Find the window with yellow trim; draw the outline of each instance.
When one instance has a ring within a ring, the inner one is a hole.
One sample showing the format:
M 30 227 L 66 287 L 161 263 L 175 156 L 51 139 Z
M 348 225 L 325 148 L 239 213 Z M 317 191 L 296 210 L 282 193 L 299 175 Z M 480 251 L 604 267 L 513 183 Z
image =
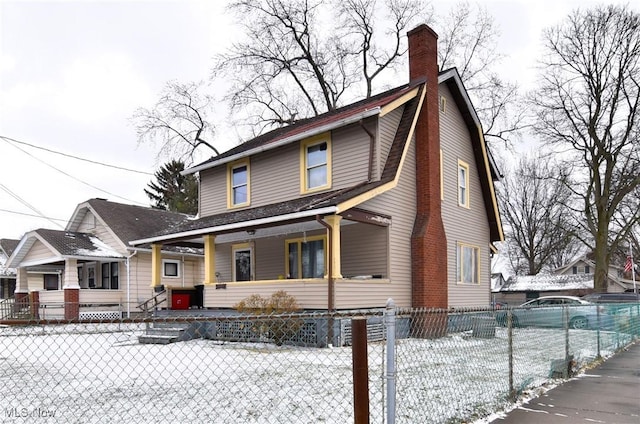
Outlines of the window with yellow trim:
M 230 208 L 249 205 L 250 201 L 250 172 L 249 161 L 245 159 L 245 161 L 232 163 L 228 165 L 227 171 L 228 193 L 228 207 Z
M 329 133 L 325 133 L 311 138 L 301 143 L 301 189 L 302 193 L 325 189 L 331 187 L 331 139 Z
M 469 207 L 469 165 L 465 162 L 458 160 L 458 202 L 459 206 Z
M 475 246 L 469 245 L 462 243 L 457 243 L 457 282 L 467 284 L 479 284 L 479 271 L 480 267 L 479 260 L 479 248 Z
M 286 240 L 285 246 L 287 259 L 286 264 L 286 269 L 287 277 L 293 279 L 318 278 L 324 278 L 325 274 L 326 254 L 326 236 L 314 236 L 297 239 Z

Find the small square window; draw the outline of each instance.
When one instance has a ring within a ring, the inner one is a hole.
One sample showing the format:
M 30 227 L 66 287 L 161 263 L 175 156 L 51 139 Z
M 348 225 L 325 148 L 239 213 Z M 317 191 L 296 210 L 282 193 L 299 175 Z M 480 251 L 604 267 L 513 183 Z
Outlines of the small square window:
M 179 261 L 169 260 L 164 260 L 163 263 L 163 277 L 171 277 L 175 278 L 180 276 L 179 271 Z

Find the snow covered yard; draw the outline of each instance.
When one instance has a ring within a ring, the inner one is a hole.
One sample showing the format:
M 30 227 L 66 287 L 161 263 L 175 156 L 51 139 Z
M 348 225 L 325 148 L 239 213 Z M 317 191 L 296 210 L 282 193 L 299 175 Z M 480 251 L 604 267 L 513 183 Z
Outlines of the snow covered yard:
M 264 344 L 228 343 L 201 339 L 166 345 L 139 345 L 136 337 L 144 332 L 143 324 L 96 324 L 0 328 L 0 421 L 87 423 L 114 422 L 141 422 L 289 423 L 314 422 L 340 423 L 353 422 L 351 348 L 304 348 Z M 467 331 L 432 340 L 406 339 L 397 341 L 397 423 L 444 423 L 472 421 L 509 406 L 507 329 L 498 328 L 494 339 L 473 338 Z M 563 330 L 519 329 L 513 333 L 514 387 L 521 392 L 548 382 L 550 361 L 565 357 L 565 334 Z M 371 422 L 384 423 L 384 342 L 369 344 Z M 580 365 L 596 358 L 596 331 L 570 330 L 570 351 Z M 601 355 L 607 356 L 627 342 L 621 334 L 600 332 Z

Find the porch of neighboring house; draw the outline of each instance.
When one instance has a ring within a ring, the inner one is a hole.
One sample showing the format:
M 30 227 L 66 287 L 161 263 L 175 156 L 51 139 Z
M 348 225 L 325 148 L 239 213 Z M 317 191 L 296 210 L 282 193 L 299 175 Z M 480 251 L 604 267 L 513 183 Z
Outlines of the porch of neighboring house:
M 18 276 L 15 297 L 15 314 L 10 318 L 53 319 L 119 319 L 132 309 L 127 294 L 127 280 L 120 278 L 126 268 L 126 261 L 114 258 L 106 262 L 71 259 L 18 268 Z
M 184 291 L 168 288 L 166 309 L 176 310 L 187 309 L 181 305 L 195 305 L 192 296 L 201 296 L 202 307 L 212 310 L 231 310 L 240 301 L 256 293 L 266 298 L 281 289 L 294 297 L 303 310 L 330 310 L 377 307 L 383 307 L 388 298 L 394 295 L 393 290 L 410 291 L 410 285 L 392 285 L 390 277 L 390 217 L 363 211 L 350 211 L 344 215 L 329 215 L 322 218 L 315 216 L 275 223 L 206 231 L 196 235 L 152 244 L 152 287 L 161 291 L 162 261 L 161 249 L 167 245 L 196 244 L 204 247 L 204 280 L 200 291 Z

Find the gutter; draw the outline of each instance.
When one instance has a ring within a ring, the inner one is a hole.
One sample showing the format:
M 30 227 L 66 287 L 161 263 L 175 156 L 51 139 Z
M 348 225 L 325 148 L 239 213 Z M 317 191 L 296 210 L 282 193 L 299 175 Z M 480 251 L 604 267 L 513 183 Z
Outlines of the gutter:
M 232 162 L 242 158 L 283 146 L 299 140 L 305 139 L 349 124 L 356 123 L 368 117 L 378 115 L 382 109 L 378 106 L 352 116 L 304 131 L 300 133 L 287 137 L 275 142 L 266 144 L 261 146 L 220 159 L 204 163 L 188 169 L 181 172 L 181 175 L 188 175 L 224 164 Z

